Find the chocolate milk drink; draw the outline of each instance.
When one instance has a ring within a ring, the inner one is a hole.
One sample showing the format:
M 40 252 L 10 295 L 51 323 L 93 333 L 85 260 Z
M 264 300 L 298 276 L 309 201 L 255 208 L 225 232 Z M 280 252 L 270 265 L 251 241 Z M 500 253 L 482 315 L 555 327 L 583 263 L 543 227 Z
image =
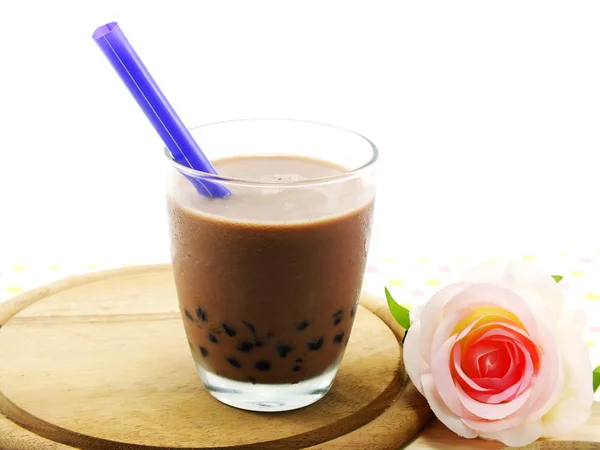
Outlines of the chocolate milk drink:
M 249 195 L 233 195 L 227 199 L 208 199 L 201 197 L 181 178 L 181 188 L 190 190 L 184 201 L 169 200 L 174 272 L 188 339 L 197 364 L 215 374 L 229 379 L 254 383 L 295 383 L 319 375 L 338 362 L 348 341 L 362 284 L 373 211 L 373 199 L 363 193 L 359 182 L 347 182 L 342 185 L 289 190 L 284 199 L 269 190 Z M 267 157 L 226 158 L 213 163 L 221 176 L 271 182 L 276 181 L 286 182 L 327 177 L 343 173 L 344 169 L 326 162 L 296 157 Z M 275 208 L 274 201 L 288 203 Z

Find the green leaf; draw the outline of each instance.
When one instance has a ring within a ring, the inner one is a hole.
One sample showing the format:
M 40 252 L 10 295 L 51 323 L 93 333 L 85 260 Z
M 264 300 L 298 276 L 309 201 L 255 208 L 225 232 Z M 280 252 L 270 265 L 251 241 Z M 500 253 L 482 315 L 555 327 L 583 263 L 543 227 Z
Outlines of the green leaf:
M 391 312 L 396 321 L 406 330 L 408 330 L 410 326 L 410 311 L 397 303 L 393 298 L 387 288 L 385 288 L 385 293 L 388 305 Z
M 594 392 L 596 392 L 600 386 L 600 366 L 599 366 L 595 368 L 593 372 L 593 388 Z
M 559 283 L 563 278 L 563 276 L 557 275 L 552 275 L 552 278 L 557 282 L 555 283 Z

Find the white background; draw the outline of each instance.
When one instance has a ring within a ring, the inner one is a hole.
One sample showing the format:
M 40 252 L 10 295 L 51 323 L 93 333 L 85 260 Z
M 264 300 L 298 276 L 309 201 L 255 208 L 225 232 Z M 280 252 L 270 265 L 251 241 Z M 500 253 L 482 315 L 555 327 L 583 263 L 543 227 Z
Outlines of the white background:
M 600 248 L 599 180 L 600 110 L 600 2 L 590 1 L 416 1 L 412 2 L 290 1 L 34 1 L 0 1 L 0 260 L 13 263 L 165 260 L 169 256 L 163 198 L 161 142 L 91 38 L 94 28 L 109 21 L 117 21 L 187 125 L 246 117 L 280 117 L 315 120 L 350 128 L 372 139 L 382 152 L 380 192 L 372 251 L 376 254 L 432 256 L 568 251 Z

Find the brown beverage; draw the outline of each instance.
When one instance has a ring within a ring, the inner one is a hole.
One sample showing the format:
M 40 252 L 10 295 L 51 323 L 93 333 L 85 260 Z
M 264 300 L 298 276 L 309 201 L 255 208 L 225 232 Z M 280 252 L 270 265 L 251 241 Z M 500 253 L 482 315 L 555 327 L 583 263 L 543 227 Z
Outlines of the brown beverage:
M 269 384 L 296 383 L 319 375 L 338 364 L 348 341 L 357 306 L 368 249 L 374 202 L 374 192 L 364 187 L 360 179 L 293 189 L 278 189 L 276 185 L 238 193 L 226 199 L 210 199 L 200 196 L 185 178 L 178 177 L 168 199 L 174 274 L 187 336 L 196 363 L 207 371 L 231 380 Z M 218 160 L 213 164 L 221 176 L 272 183 L 283 183 L 340 175 L 348 170 L 324 161 L 292 156 L 248 156 Z

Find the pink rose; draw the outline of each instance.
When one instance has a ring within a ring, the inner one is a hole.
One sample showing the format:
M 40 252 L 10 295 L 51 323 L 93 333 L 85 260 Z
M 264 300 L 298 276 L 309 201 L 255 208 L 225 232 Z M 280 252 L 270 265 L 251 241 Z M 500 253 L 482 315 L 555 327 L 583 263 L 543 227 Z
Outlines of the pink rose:
M 500 441 L 509 446 L 524 446 L 540 438 L 560 435 L 586 422 L 590 416 L 593 399 L 592 372 L 589 349 L 581 337 L 585 323 L 585 315 L 582 311 L 566 310 L 564 294 L 551 276 L 537 271 L 529 263 L 508 261 L 489 261 L 473 269 L 459 282 L 441 289 L 425 305 L 411 311 L 411 326 L 404 343 L 404 360 L 410 378 L 429 403 L 433 412 L 449 429 L 466 438 L 480 437 Z

